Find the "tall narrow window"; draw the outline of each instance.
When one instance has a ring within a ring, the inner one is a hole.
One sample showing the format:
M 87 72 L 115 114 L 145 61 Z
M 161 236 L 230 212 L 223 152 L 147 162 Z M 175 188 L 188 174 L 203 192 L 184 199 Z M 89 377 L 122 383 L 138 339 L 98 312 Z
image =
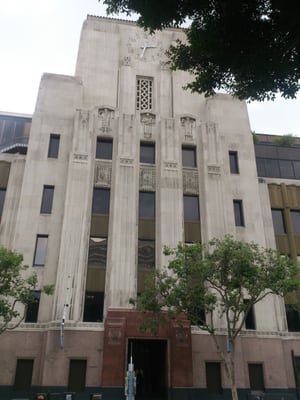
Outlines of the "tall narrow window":
M 92 213 L 95 214 L 109 215 L 110 195 L 110 189 L 106 188 L 94 188 L 93 194 Z
M 136 108 L 139 111 L 148 110 L 152 110 L 153 106 L 153 79 L 149 77 L 138 77 L 137 80 L 136 106 Z
M 195 147 L 187 146 L 182 146 L 182 163 L 183 167 L 190 167 L 194 168 L 197 166 L 196 153 L 196 149 Z
M 80 392 L 84 391 L 85 387 L 86 373 L 86 364 L 87 364 L 86 360 L 81 360 L 75 359 L 77 360 L 70 360 L 69 371 L 68 390 L 74 392 Z
M 221 370 L 221 366 L 220 362 L 206 362 L 206 384 L 208 392 L 214 394 L 221 394 L 222 392 L 222 387 Z
M 97 138 L 96 151 L 96 158 L 99 159 L 103 159 L 112 160 L 113 144 L 113 140 L 110 138 L 103 138 L 99 137 Z
M 89 243 L 88 264 L 89 267 L 106 267 L 107 253 L 107 238 L 95 237 L 90 237 Z
M 284 234 L 286 233 L 286 229 L 284 220 L 284 216 L 283 209 L 272 209 L 271 211 L 272 213 L 272 217 L 274 229 L 275 234 Z
M 242 200 L 233 200 L 234 211 L 235 223 L 236 226 L 245 226 L 244 219 L 243 208 L 243 204 Z
M 246 317 L 245 322 L 245 328 L 251 330 L 255 330 L 256 328 L 255 318 L 254 309 L 253 305 L 252 305 L 249 310 Z M 246 298 L 244 301 L 244 304 L 246 304 L 249 302 Z
M 29 322 L 33 323 L 37 322 L 38 318 L 38 314 L 40 301 L 40 296 L 41 292 L 39 291 L 35 291 L 31 294 L 33 294 L 33 298 L 32 302 L 27 305 L 26 309 L 25 318 L 25 322 L 29 323 Z
M 17 362 L 15 375 L 14 388 L 15 391 L 25 391 L 30 390 L 31 386 L 33 369 L 33 363 L 34 363 L 33 359 L 18 359 Z
M 138 268 L 146 269 L 150 269 L 155 268 L 155 241 L 153 240 L 145 240 L 139 239 L 138 242 Z
M 230 170 L 231 174 L 239 174 L 238 157 L 238 155 L 236 151 L 229 151 L 229 156 Z
M 56 134 L 50 134 L 50 137 L 48 151 L 48 158 L 58 158 L 59 149 L 60 139 L 60 135 Z
M 156 164 L 155 163 L 155 144 L 153 143 L 141 143 L 140 146 L 140 163 Z
M 103 314 L 104 296 L 104 292 L 98 292 L 86 291 L 85 296 L 84 310 L 83 321 L 86 322 L 102 322 L 103 320 Z
M 36 244 L 34 256 L 34 260 L 33 265 L 36 266 L 43 266 L 45 265 L 46 257 L 47 245 L 48 239 L 48 235 L 37 235 L 36 242 Z
M 41 204 L 41 208 L 40 212 L 43 213 L 47 214 L 51 214 L 52 210 L 53 197 L 54 191 L 54 186 L 49 186 L 45 185 L 43 188 L 42 200 Z
M 286 314 L 288 329 L 288 331 L 293 332 L 300 332 L 300 313 L 295 304 L 286 304 L 285 306 L 286 310 Z
M 300 235 L 300 210 L 291 210 L 290 213 L 291 218 L 293 227 L 294 235 Z
M 199 206 L 199 198 L 198 196 L 190 195 L 185 195 L 183 196 L 184 206 L 184 221 L 199 221 L 200 217 Z
M 260 363 L 255 363 L 251 364 L 248 364 L 249 378 L 250 385 L 250 389 L 255 390 L 261 390 L 263 391 L 265 387 L 264 384 L 263 365 Z
M 140 192 L 139 195 L 139 218 L 154 218 L 155 216 L 155 192 Z
M 6 189 L 4 188 L 0 188 L 0 218 L 3 212 L 4 204 L 6 193 Z

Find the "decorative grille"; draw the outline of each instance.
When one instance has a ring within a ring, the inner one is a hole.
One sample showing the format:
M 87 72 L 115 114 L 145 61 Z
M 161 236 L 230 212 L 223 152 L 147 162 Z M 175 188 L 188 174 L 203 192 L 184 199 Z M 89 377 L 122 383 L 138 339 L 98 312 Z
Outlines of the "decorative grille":
M 136 109 L 138 110 L 152 110 L 153 88 L 153 82 L 152 78 L 148 78 L 142 77 L 144 78 L 137 78 L 137 88 Z

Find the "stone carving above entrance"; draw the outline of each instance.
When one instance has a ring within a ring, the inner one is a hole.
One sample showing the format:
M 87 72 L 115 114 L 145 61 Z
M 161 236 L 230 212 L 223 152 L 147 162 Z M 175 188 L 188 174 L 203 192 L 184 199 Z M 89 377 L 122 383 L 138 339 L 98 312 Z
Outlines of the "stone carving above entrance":
M 106 107 L 101 107 L 103 108 L 98 108 L 97 118 L 99 122 L 99 132 L 108 134 L 112 132 L 112 120 L 113 122 L 115 116 L 115 112 L 112 108 Z

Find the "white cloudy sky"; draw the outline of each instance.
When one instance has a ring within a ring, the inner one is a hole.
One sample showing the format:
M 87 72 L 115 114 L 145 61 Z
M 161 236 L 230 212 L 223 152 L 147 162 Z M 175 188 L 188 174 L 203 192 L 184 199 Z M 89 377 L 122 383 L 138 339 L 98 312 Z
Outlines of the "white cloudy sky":
M 80 32 L 82 24 L 87 14 L 106 16 L 105 9 L 97 0 L 0 0 L 0 111 L 7 111 L 33 114 L 40 79 L 43 72 L 47 72 L 71 75 L 74 74 Z M 284 134 L 291 133 L 300 136 L 300 94 L 296 100 L 287 100 L 279 99 L 273 102 L 258 103 L 254 102 L 249 105 L 249 115 L 252 130 L 260 133 L 277 134 Z

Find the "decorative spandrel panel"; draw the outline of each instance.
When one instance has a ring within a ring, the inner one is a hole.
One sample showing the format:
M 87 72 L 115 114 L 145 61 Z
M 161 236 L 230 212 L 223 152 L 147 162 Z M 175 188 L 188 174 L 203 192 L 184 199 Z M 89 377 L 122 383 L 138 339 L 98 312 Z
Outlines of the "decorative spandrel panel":
M 112 134 L 113 132 L 115 117 L 115 110 L 111 108 L 107 107 L 101 107 L 97 109 L 96 123 L 97 125 L 97 133 L 101 135 L 102 134 Z
M 182 140 L 185 142 L 189 142 L 193 143 L 195 141 L 196 135 L 196 120 L 194 117 L 185 115 L 180 117 L 180 125 Z
M 139 187 L 140 191 L 155 191 L 156 189 L 156 172 L 155 167 L 142 167 L 140 168 L 139 177 Z
M 145 139 L 152 139 L 154 135 L 155 137 L 156 119 L 156 115 L 152 113 L 148 112 L 143 112 L 141 113 L 140 114 L 140 122 L 142 137 Z
M 183 192 L 186 194 L 197 194 L 199 193 L 199 189 L 198 172 L 193 170 L 183 169 Z
M 96 186 L 109 187 L 111 186 L 111 182 L 112 168 L 111 162 L 106 162 L 100 161 L 102 162 L 97 161 L 95 165 L 94 184 Z

